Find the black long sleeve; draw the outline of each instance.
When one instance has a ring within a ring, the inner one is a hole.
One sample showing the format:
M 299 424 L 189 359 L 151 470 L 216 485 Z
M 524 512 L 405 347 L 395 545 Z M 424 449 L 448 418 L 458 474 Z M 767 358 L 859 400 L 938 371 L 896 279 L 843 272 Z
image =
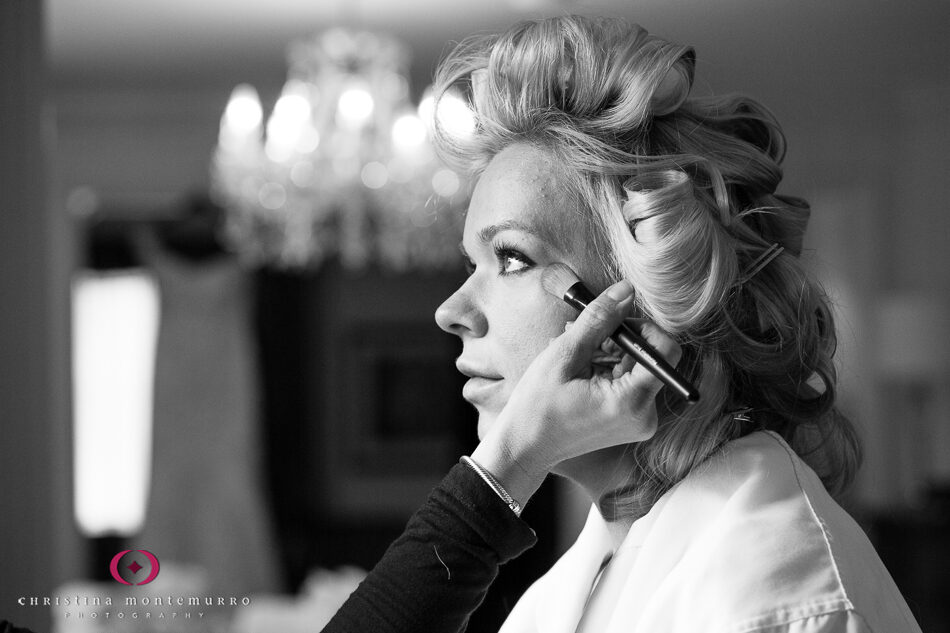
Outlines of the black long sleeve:
M 0 633 L 33 633 L 31 630 L 14 626 L 13 624 L 6 620 L 0 620 Z
M 404 532 L 388 549 L 382 558 L 324 629 L 324 633 L 384 633 L 411 632 L 444 633 L 464 631 L 472 613 L 481 603 L 501 564 L 517 557 L 536 543 L 536 536 L 468 466 L 455 465 L 410 520 Z

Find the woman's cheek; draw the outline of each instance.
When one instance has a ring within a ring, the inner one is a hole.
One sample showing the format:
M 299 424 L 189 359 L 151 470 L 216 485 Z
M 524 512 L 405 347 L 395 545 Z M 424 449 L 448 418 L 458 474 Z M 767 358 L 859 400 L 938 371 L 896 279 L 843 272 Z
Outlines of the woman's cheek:
M 559 319 L 551 319 L 549 314 L 519 322 L 511 331 L 517 333 L 508 339 L 506 346 L 510 351 L 508 355 L 511 365 L 508 376 L 520 378 L 534 360 L 550 343 L 552 339 L 560 335 L 564 329 L 564 321 Z
M 570 306 L 547 293 L 534 278 L 526 278 L 516 283 L 507 284 L 506 290 L 492 296 L 491 308 L 489 312 L 489 336 L 494 335 L 499 355 L 497 359 L 505 365 L 499 368 L 505 377 L 511 379 L 519 378 L 535 358 L 545 349 L 552 339 L 562 334 L 566 323 L 577 316 Z

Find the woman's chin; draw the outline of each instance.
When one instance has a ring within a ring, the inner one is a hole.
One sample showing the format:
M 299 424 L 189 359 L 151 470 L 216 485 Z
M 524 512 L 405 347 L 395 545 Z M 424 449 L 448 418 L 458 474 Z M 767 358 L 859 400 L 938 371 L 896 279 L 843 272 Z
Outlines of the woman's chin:
M 497 417 L 497 414 L 480 410 L 477 425 L 477 436 L 480 441 L 484 439 Z

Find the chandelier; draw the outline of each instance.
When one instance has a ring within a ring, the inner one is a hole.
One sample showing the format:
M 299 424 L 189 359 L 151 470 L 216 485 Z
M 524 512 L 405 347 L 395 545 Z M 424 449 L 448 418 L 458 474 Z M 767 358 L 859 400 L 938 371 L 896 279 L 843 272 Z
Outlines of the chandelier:
M 458 263 L 463 208 L 467 202 L 464 178 L 439 162 L 429 141 L 435 120 L 452 134 L 467 135 L 474 131 L 474 116 L 462 99 L 450 93 L 441 99 L 435 114 L 429 89 L 417 107 L 410 104 L 407 74 L 410 53 L 404 43 L 385 35 L 336 28 L 292 44 L 288 49 L 288 78 L 264 127 L 262 105 L 254 88 L 244 83 L 234 89 L 221 120 L 218 143 L 212 161 L 212 195 L 225 209 L 224 241 L 250 265 L 292 269 L 314 269 L 333 256 L 349 269 L 375 264 L 393 271 L 446 268 Z

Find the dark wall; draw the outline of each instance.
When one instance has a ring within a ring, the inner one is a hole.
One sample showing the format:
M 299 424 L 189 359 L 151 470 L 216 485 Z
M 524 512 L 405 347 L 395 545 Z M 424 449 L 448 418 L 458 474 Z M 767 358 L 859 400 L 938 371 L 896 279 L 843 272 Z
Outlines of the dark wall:
M 42 2 L 35 0 L 6 0 L 0 3 L 0 166 L 0 431 L 0 616 L 41 631 L 49 629 L 48 609 L 17 606 L 19 596 L 49 595 L 59 580 L 70 576 L 74 554 L 68 544 L 74 533 L 70 519 L 69 468 L 62 467 L 68 455 L 68 386 L 66 293 L 69 267 L 69 239 L 65 219 L 50 212 L 47 170 L 52 129 L 46 97 Z M 65 533 L 64 538 L 54 538 L 55 533 Z

